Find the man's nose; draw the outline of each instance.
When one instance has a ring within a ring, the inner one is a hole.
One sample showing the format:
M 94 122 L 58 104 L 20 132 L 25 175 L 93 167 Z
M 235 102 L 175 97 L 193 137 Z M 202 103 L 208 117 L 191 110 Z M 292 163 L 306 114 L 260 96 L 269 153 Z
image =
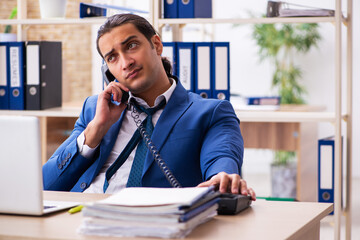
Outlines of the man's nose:
M 134 60 L 132 57 L 126 55 L 122 55 L 121 60 L 122 64 L 122 68 L 123 70 L 127 70 L 133 66 L 135 61 Z

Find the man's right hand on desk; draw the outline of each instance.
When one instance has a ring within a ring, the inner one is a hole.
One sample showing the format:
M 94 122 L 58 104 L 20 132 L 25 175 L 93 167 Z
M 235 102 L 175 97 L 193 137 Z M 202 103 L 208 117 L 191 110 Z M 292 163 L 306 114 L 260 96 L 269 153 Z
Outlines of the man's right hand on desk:
M 256 196 L 255 191 L 251 188 L 248 187 L 246 181 L 242 179 L 240 175 L 236 174 L 228 174 L 224 172 L 221 172 L 213 176 L 207 181 L 199 184 L 198 187 L 203 187 L 214 186 L 219 189 L 220 192 L 223 193 L 229 192 L 229 193 L 246 195 L 250 195 L 253 201 L 257 200 L 256 199 Z

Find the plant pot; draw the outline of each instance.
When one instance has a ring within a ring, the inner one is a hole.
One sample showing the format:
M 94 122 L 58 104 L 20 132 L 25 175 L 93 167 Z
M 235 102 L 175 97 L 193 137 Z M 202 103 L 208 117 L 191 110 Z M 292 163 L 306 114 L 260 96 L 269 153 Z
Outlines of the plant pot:
M 286 165 L 276 165 L 272 164 L 271 167 L 271 185 L 272 197 L 285 198 L 296 198 L 296 176 L 297 172 L 296 165 L 295 163 L 290 163 Z
M 64 18 L 66 14 L 66 6 L 67 0 L 39 0 L 41 18 Z
M 17 35 L 14 33 L 0 33 L 0 42 L 16 41 L 17 41 Z

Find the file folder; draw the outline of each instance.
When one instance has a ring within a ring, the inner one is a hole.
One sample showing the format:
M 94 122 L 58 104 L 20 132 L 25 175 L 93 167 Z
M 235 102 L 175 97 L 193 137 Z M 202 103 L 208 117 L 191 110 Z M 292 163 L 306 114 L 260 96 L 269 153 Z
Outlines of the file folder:
M 334 150 L 335 142 L 333 137 L 328 137 L 330 138 L 326 138 L 318 140 L 318 191 L 318 201 L 323 202 L 334 203 Z
M 194 18 L 194 4 L 195 0 L 177 0 L 178 2 L 178 17 L 181 18 Z
M 212 0 L 194 0 L 194 17 L 197 18 L 212 18 Z
M 199 94 L 201 97 L 206 98 L 210 98 L 212 97 L 211 86 L 211 42 L 204 42 L 202 43 L 195 43 L 195 62 L 195 92 Z
M 177 0 L 178 2 L 178 17 L 181 18 L 212 18 L 212 0 Z
M 230 67 L 229 48 L 229 42 L 213 42 L 212 45 L 212 97 L 217 99 L 228 100 L 230 99 L 230 78 L 229 73 Z
M 177 50 L 177 46 L 176 42 L 163 42 L 163 49 L 162 56 L 167 58 L 170 62 L 172 66 L 172 73 L 173 75 L 178 76 L 177 73 L 177 66 L 176 62 Z
M 164 18 L 178 18 L 178 0 L 163 0 L 164 2 Z
M 62 46 L 61 42 L 39 41 L 32 41 L 27 43 L 26 49 L 27 53 L 27 59 L 26 57 L 27 67 L 26 102 L 26 110 L 41 110 L 56 107 L 60 107 L 62 103 Z
M 194 58 L 194 44 L 189 42 L 178 42 L 177 45 L 177 71 L 180 82 L 181 82 L 185 89 L 189 91 L 194 92 L 194 66 L 193 62 Z
M 109 9 L 117 10 L 125 12 L 136 13 L 141 13 L 145 14 L 149 12 L 145 11 L 144 11 L 136 9 L 128 8 L 120 6 L 111 5 L 103 4 L 81 3 L 80 3 L 80 18 L 91 17 L 107 16 L 109 13 Z
M 247 104 L 250 105 L 268 105 L 279 106 L 281 102 L 281 97 L 279 96 L 265 96 L 261 97 L 248 97 L 247 100 Z
M 9 109 L 9 96 L 8 77 L 8 69 L 7 64 L 8 66 L 7 55 L 7 43 L 3 42 L 0 42 L 0 109 L 4 110 L 5 109 Z
M 25 110 L 25 95 L 24 91 L 25 77 L 25 47 L 24 42 L 8 42 L 8 52 L 7 50 L 8 68 L 9 98 L 9 109 L 14 110 Z

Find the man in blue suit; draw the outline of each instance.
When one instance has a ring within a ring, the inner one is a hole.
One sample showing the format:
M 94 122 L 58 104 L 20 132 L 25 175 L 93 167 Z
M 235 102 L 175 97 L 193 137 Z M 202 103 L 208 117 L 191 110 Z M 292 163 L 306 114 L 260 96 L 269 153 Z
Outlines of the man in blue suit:
M 215 185 L 222 192 L 250 194 L 255 201 L 255 193 L 240 176 L 243 154 L 243 141 L 240 131 L 239 122 L 230 103 L 226 101 L 202 98 L 196 94 L 187 92 L 176 77 L 172 76 L 170 63 L 161 56 L 163 48 L 162 42 L 151 25 L 144 18 L 131 14 L 119 14 L 109 18 L 99 30 L 97 40 L 97 48 L 111 73 L 117 80 L 109 83 L 101 94 L 87 98 L 81 113 L 70 136 L 57 150 L 43 167 L 44 189 L 49 190 L 84 192 L 100 192 L 113 193 L 127 186 L 162 187 L 171 187 L 166 177 L 148 149 L 141 151 L 143 140 L 133 141 L 138 131 L 137 125 L 143 120 L 146 126 L 152 129 L 151 139 L 170 170 L 183 187 Z M 120 103 L 124 91 L 130 93 L 129 104 Z M 159 108 L 154 114 L 146 113 L 150 107 Z

